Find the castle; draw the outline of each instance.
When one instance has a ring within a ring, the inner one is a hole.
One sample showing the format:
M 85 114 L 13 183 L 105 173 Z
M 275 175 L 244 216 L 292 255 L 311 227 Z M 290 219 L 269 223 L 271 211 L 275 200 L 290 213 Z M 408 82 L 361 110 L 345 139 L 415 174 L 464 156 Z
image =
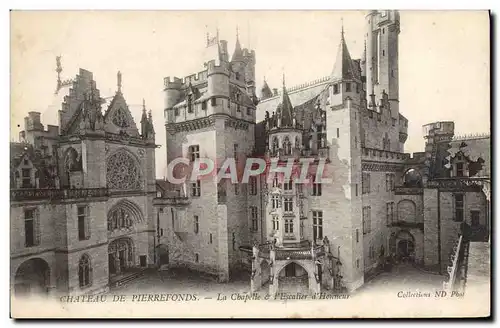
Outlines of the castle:
M 59 126 L 49 126 L 46 130 L 42 123 L 40 113 L 31 111 L 25 119 L 24 131 L 20 132 L 20 142 L 10 143 L 10 172 L 11 204 L 10 208 L 11 236 L 11 284 L 14 295 L 51 294 L 76 295 L 102 293 L 126 276 L 131 277 L 142 268 L 154 265 L 154 216 L 153 199 L 156 195 L 155 180 L 155 136 L 151 112 L 147 113 L 144 103 L 139 131 L 121 91 L 122 76 L 118 71 L 116 93 L 110 97 L 101 97 L 91 72 L 81 69 L 75 78 L 62 82 L 60 78 L 62 68 L 58 57 L 57 64 L 58 80 L 56 93 L 64 95 L 59 117 Z
M 284 179 L 279 173 L 269 179 L 264 174 L 245 183 L 234 183 L 226 179 L 219 182 L 212 176 L 178 185 L 159 180 L 161 192 L 154 205 L 166 209 L 160 214 L 159 225 L 165 236 L 159 242 L 167 247 L 169 266 L 185 266 L 217 276 L 220 281 L 226 281 L 240 270 L 251 270 L 251 290 L 257 290 L 265 286 L 272 294 L 284 289 L 301 287 L 307 291 L 318 292 L 324 289 L 353 291 L 358 288 L 381 267 L 387 257 L 409 258 L 417 264 L 438 272 L 444 272 L 449 264 L 447 258 L 453 251 L 461 225 L 465 221 L 484 236 L 488 236 L 489 218 L 489 187 L 489 136 L 454 142 L 454 122 L 437 122 L 425 126 L 426 150 L 412 155 L 403 152 L 409 121 L 401 114 L 399 103 L 398 44 L 400 19 L 398 11 L 371 11 L 366 17 L 366 46 L 361 59 L 352 59 L 342 30 L 336 59 L 330 76 L 287 90 L 284 77 L 281 92 L 264 82 L 258 98 L 255 89 L 256 51 L 242 48 L 238 37 L 231 59 L 228 54 L 227 42 L 217 38 L 207 40 L 207 48 L 213 48 L 214 58 L 206 63 L 206 70 L 183 79 L 166 77 L 164 82 L 168 164 L 185 157 L 195 166 L 198 158 L 222 159 L 234 157 L 237 163 L 253 157 L 264 158 L 268 163 L 293 161 L 298 167 L 308 162 L 314 172 L 323 165 L 332 183 L 318 183 L 310 173 L 311 183 L 303 184 Z
M 352 59 L 342 30 L 331 75 L 288 89 L 284 75 L 282 88 L 271 88 L 266 82 L 256 91 L 256 52 L 242 47 L 238 38 L 231 56 L 226 41 L 207 37 L 206 49 L 210 56 L 202 71 L 184 78 L 168 77 L 164 78 L 166 145 L 167 164 L 186 158 L 189 165 L 179 164 L 168 174 L 177 178 L 193 168 L 202 157 L 214 160 L 218 171 L 224 159 L 235 158 L 239 171 L 248 158 L 263 158 L 269 165 L 289 163 L 306 170 L 309 183 L 298 183 L 297 176 L 287 179 L 286 174 L 273 172 L 252 177 L 243 184 L 209 175 L 177 185 L 168 179 L 155 179 L 155 137 L 152 118 L 144 105 L 139 133 L 121 91 L 121 74 L 117 75 L 117 92 L 112 98 L 101 97 L 91 73 L 82 69 L 75 79 L 63 82 L 58 78 L 57 93 L 70 92 L 63 100 L 59 127 L 42 125 L 39 113 L 31 112 L 20 135 L 21 143 L 11 143 L 11 284 L 19 295 L 33 290 L 54 291 L 73 295 L 99 293 L 134 278 L 145 267 L 186 267 L 215 276 L 221 282 L 229 281 L 242 270 L 250 272 L 250 290 L 269 289 L 270 294 L 289 290 L 309 292 L 334 291 L 354 291 L 379 272 L 390 259 L 403 259 L 437 273 L 445 273 L 458 252 L 466 246 L 462 239 L 488 241 L 490 230 L 490 136 L 455 137 L 453 122 L 435 122 L 424 126 L 425 151 L 412 154 L 404 153 L 408 124 L 399 107 L 398 46 L 400 19 L 398 11 L 370 11 L 366 17 L 366 47 L 360 59 Z

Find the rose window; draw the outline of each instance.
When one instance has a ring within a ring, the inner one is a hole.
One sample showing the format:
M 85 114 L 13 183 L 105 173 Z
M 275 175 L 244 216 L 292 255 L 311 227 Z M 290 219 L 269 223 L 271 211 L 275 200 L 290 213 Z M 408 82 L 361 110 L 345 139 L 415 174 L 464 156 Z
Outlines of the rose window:
M 116 110 L 113 116 L 112 120 L 115 125 L 122 128 L 125 128 L 129 126 L 127 116 L 125 112 L 122 108 L 118 108 L 118 110 Z
M 109 189 L 130 190 L 135 190 L 142 189 L 140 170 L 134 158 L 130 155 L 123 151 L 111 155 L 107 162 L 107 185 Z

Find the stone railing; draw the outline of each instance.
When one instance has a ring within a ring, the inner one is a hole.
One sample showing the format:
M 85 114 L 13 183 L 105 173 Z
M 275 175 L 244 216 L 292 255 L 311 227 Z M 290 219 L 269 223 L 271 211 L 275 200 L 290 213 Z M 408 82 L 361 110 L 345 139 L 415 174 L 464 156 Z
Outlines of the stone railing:
M 449 276 L 448 281 L 443 282 L 443 289 L 447 292 L 449 296 L 451 293 L 454 289 L 456 282 L 457 276 L 459 269 L 459 260 L 461 251 L 463 244 L 463 237 L 461 234 L 457 243 L 454 247 L 451 256 L 451 266 L 447 266 L 447 272 Z
M 423 194 L 423 188 L 416 187 L 412 187 L 396 186 L 394 189 L 394 193 L 397 195 L 419 195 Z
M 190 202 L 190 198 L 185 196 L 168 196 L 166 197 L 158 198 L 154 198 L 153 201 L 153 205 L 172 206 L 184 206 L 189 204 Z
M 90 198 L 107 197 L 109 196 L 109 192 L 107 188 L 82 188 L 80 189 L 17 189 L 11 190 L 11 201 L 18 201 L 41 200 L 58 200 L 80 198 Z
M 363 148 L 362 149 L 362 153 L 365 157 L 367 156 L 371 158 L 372 157 L 378 159 L 389 159 L 406 160 L 410 159 L 410 154 L 408 153 L 403 153 L 395 152 L 379 149 L 369 148 L 365 147 Z
M 427 182 L 426 187 L 429 188 L 434 188 L 450 190 L 456 190 L 458 191 L 463 190 L 483 188 L 487 184 L 489 184 L 489 178 L 472 178 L 466 177 L 464 178 L 454 178 L 434 179 Z

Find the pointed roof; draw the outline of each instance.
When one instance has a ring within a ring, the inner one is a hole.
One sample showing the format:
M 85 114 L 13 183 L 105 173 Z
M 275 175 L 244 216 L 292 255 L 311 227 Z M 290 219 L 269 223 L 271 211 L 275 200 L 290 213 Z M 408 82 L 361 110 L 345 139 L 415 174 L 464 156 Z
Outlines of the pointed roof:
M 261 90 L 261 96 L 264 100 L 265 99 L 269 98 L 273 96 L 273 94 L 270 88 L 267 83 L 266 79 L 264 77 L 264 82 L 262 87 Z
M 285 84 L 285 77 L 283 74 L 283 85 L 282 96 L 280 104 L 278 106 L 277 111 L 277 115 L 279 115 L 281 120 L 281 123 L 279 127 L 293 127 L 293 106 L 289 97 Z
M 231 60 L 232 62 L 237 61 L 242 61 L 244 60 L 243 53 L 239 39 L 238 31 L 237 29 L 236 40 L 235 49 L 232 56 Z
M 358 76 L 357 75 L 353 63 L 345 41 L 343 28 L 342 26 L 341 38 L 337 53 L 335 64 L 331 74 L 331 79 L 352 79 Z

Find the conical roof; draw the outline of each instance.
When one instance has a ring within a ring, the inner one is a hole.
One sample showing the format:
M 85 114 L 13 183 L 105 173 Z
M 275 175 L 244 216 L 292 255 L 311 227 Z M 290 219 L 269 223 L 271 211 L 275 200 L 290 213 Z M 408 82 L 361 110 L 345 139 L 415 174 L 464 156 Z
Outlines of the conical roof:
M 293 127 L 293 107 L 287 91 L 286 89 L 284 76 L 283 79 L 283 83 L 282 98 L 280 103 L 278 106 L 277 114 L 281 116 L 279 118 L 281 123 L 279 127 Z
M 342 30 L 340 43 L 338 48 L 336 60 L 331 75 L 331 79 L 354 79 L 357 75 L 353 63 L 345 41 L 344 35 Z
M 232 56 L 231 60 L 232 62 L 237 61 L 243 61 L 244 59 L 243 53 L 239 39 L 238 35 L 237 34 L 235 49 Z

